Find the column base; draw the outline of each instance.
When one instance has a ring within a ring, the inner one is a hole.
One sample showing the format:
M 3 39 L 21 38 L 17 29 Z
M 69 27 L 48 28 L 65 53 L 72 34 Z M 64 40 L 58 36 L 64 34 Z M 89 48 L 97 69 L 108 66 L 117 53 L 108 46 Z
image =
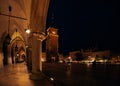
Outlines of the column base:
M 45 75 L 41 72 L 37 72 L 39 73 L 33 73 L 30 75 L 30 79 L 33 80 L 41 80 L 45 79 Z
M 10 56 L 8 59 L 8 64 L 12 64 L 12 60 Z

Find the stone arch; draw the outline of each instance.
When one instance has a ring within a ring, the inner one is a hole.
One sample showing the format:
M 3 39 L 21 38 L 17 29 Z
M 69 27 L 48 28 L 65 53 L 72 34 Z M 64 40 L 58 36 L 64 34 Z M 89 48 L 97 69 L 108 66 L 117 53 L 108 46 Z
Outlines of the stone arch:
M 25 18 L 28 20 L 26 21 L 21 20 L 17 19 L 13 19 L 11 16 L 11 22 L 10 26 L 11 24 L 10 32 L 11 38 L 14 33 L 15 29 L 18 29 L 18 31 L 22 37 L 18 37 L 21 43 L 22 41 L 23 45 L 23 50 L 24 52 L 24 48 L 27 40 L 27 36 L 24 32 L 25 28 L 27 25 L 27 23 L 30 24 L 31 28 L 30 27 L 32 33 L 33 32 L 37 32 L 37 31 L 41 32 L 45 32 L 46 20 L 48 8 L 50 0 L 11 0 L 13 1 L 9 0 L 1 0 L 0 3 L 0 32 L 1 30 L 0 36 L 0 40 L 1 44 L 0 44 L 1 46 L 0 47 L 4 47 L 2 46 L 4 38 L 3 34 L 3 32 L 5 36 L 7 35 L 8 25 L 8 20 L 9 12 L 8 8 L 10 4 L 12 8 L 11 15 L 13 16 Z M 31 58 L 34 59 L 32 58 L 37 57 L 39 58 L 31 61 L 35 64 L 31 65 L 34 67 L 33 71 L 37 71 L 39 68 L 39 60 L 40 52 L 38 48 L 37 51 L 35 47 L 37 47 L 37 49 L 40 45 L 39 41 L 35 38 L 37 37 L 31 37 L 30 42 L 32 46 L 31 50 L 32 54 Z M 10 53 L 15 44 L 15 40 L 13 38 L 11 42 L 12 43 L 8 46 L 9 48 Z M 4 52 L 0 52 L 0 54 L 2 53 Z M 32 39 L 32 44 L 31 42 Z M 1 57 L 0 60 L 1 62 Z M 37 2 L 39 3 L 36 3 Z M 22 50 L 22 47 L 21 48 Z M 10 55 L 11 57 L 11 54 Z
M 11 38 L 11 46 L 10 50 L 11 48 L 11 53 L 12 63 L 23 61 L 24 60 L 20 60 L 23 58 L 21 56 L 24 54 L 26 57 L 26 43 L 22 36 L 19 32 L 14 32 Z M 16 51 L 16 45 L 18 49 Z M 16 61 L 17 58 L 18 61 Z M 20 56 L 17 56 L 18 55 Z
M 22 54 L 24 53 L 25 57 L 26 55 L 26 40 L 23 38 L 26 38 L 22 36 L 25 36 L 20 34 L 23 34 L 21 30 L 20 32 L 18 31 L 16 32 L 15 30 L 11 36 L 10 46 L 9 44 L 8 46 L 5 42 L 5 38 L 7 35 L 8 34 L 7 31 L 3 31 L 5 32 L 2 34 L 0 42 L 1 42 L 0 45 L 1 48 L 3 53 L 3 64 L 5 65 L 10 64 L 15 62 L 14 58 L 15 52 L 14 51 L 16 43 L 16 38 L 19 45 L 17 46 L 22 49 L 22 53 L 19 51 L 20 53 L 20 57 L 21 55 Z

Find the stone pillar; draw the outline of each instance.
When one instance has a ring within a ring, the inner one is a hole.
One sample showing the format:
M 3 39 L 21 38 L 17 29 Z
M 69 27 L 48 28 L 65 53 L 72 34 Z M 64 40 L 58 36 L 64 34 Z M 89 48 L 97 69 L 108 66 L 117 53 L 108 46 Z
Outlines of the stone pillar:
M 42 72 L 42 67 L 41 69 L 42 65 L 40 63 L 40 54 L 43 54 L 41 53 L 40 53 L 40 49 L 41 43 L 38 39 L 37 41 L 37 37 L 33 36 L 32 39 L 32 74 L 30 75 L 30 79 L 36 80 L 40 80 L 44 78 L 44 76 Z
M 12 60 L 11 53 L 11 49 L 10 51 L 11 46 L 9 44 L 8 47 L 8 64 L 12 64 Z
M 40 41 L 40 71 L 42 71 L 42 41 Z

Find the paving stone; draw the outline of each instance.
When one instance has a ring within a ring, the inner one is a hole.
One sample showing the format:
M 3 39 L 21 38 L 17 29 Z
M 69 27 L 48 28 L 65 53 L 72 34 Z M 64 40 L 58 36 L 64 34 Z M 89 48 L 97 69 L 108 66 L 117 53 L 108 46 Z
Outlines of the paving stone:
M 30 80 L 29 77 L 30 74 L 27 69 L 26 65 L 25 65 L 22 63 L 18 64 L 10 65 L 3 67 L 0 71 L 0 86 L 53 86 L 53 84 L 46 79 L 44 80 L 37 80 L 39 81 Z

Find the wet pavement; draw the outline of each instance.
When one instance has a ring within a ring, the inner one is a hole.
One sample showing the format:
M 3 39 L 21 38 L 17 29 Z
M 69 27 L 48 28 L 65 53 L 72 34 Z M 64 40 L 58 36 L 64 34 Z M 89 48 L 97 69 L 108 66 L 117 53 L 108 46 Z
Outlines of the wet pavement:
M 29 79 L 30 72 L 28 71 L 26 65 L 23 63 L 19 63 L 21 64 L 17 64 L 5 66 L 1 69 L 0 70 L 0 86 L 53 86 L 53 82 L 52 84 L 48 79 L 39 80 L 37 81 Z
M 116 64 L 97 64 L 94 66 L 91 64 L 90 63 L 86 64 L 77 64 L 79 63 L 65 64 L 49 63 L 44 63 L 43 66 L 43 72 L 48 76 L 54 78 L 55 83 L 56 81 L 56 86 L 58 85 L 61 86 L 120 86 L 120 65 Z
M 29 75 L 31 74 L 27 69 L 26 65 L 23 63 L 19 64 L 10 65 L 6 66 L 1 69 L 0 70 L 0 86 L 120 86 L 120 63 L 119 65 L 115 64 L 97 64 L 94 66 L 91 64 L 84 64 L 74 63 L 70 64 L 62 63 L 63 64 L 57 63 L 43 63 L 43 72 L 46 76 L 46 78 L 45 79 L 36 81 L 34 80 L 29 79 Z M 51 82 L 50 80 L 51 78 Z

